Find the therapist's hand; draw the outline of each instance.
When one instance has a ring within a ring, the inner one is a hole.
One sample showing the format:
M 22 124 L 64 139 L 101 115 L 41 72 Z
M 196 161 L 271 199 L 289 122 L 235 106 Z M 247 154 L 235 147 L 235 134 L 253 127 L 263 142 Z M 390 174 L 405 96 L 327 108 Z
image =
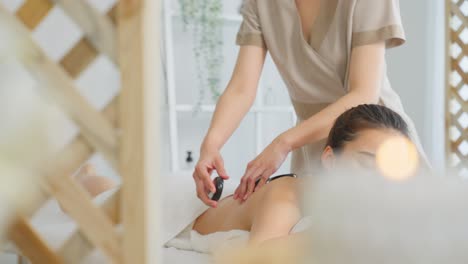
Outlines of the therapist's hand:
M 196 185 L 197 197 L 207 205 L 211 207 L 217 207 L 217 202 L 212 200 L 208 197 L 208 193 L 214 193 L 216 189 L 211 178 L 212 171 L 216 171 L 219 176 L 226 180 L 229 178 L 226 172 L 224 167 L 224 163 L 219 151 L 215 150 L 202 150 L 199 160 L 195 168 L 193 175 Z
M 266 147 L 264 151 L 248 164 L 246 171 L 241 181 L 234 194 L 234 199 L 243 201 L 247 200 L 252 193 L 263 186 L 271 175 L 277 171 L 284 161 L 291 150 L 290 146 L 286 142 L 280 135 L 271 144 Z M 260 181 L 256 188 L 255 183 L 259 178 Z

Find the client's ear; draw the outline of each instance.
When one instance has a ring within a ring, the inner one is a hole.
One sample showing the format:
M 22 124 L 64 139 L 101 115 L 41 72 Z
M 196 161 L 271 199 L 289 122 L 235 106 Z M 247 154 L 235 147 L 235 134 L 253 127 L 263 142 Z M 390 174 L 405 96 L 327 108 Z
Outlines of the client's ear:
M 335 166 L 336 161 L 336 157 L 333 150 L 334 149 L 329 146 L 327 146 L 322 153 L 321 159 L 322 165 L 324 168 L 328 170 L 334 168 Z

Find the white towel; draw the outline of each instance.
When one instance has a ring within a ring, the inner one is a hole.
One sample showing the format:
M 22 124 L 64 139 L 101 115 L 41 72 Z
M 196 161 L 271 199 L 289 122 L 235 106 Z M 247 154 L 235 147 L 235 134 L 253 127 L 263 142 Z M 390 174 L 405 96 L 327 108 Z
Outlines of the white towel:
M 202 213 L 208 209 L 208 206 L 204 205 L 196 196 L 196 187 L 191 175 L 171 175 L 162 179 L 163 182 L 161 190 L 162 195 L 162 209 L 163 213 L 162 218 L 162 241 L 164 245 L 169 241 L 174 238 L 198 218 Z M 238 182 L 238 181 L 229 180 L 225 181 L 221 199 L 233 194 Z
M 237 246 L 244 245 L 247 243 L 249 236 L 249 232 L 241 230 L 233 230 L 225 232 L 218 232 L 207 235 L 202 235 L 197 232 L 192 230 L 193 224 L 190 224 L 187 228 L 174 238 L 169 241 L 165 246 L 167 247 L 171 247 L 183 250 L 188 250 L 197 252 L 210 254 L 215 252 L 218 248 L 229 248 L 233 246 Z
M 241 230 L 234 230 L 223 232 L 218 232 L 207 235 L 202 235 L 192 229 L 193 223 L 186 227 L 183 231 L 164 245 L 167 247 L 173 247 L 178 249 L 187 250 L 210 254 L 215 252 L 218 248 L 229 248 L 233 246 L 237 246 L 246 245 L 249 238 L 249 232 Z M 291 233 L 295 233 L 302 232 L 309 228 L 312 222 L 311 217 L 306 216 L 302 218 L 292 229 Z

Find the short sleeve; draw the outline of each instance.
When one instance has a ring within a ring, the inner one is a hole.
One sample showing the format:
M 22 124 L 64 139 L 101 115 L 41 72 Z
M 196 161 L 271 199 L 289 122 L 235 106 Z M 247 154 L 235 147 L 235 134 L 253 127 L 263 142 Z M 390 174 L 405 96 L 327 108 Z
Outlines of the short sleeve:
M 236 44 L 241 46 L 244 45 L 252 45 L 264 48 L 266 48 L 266 46 L 260 24 L 258 12 L 257 0 L 245 0 L 243 5 L 241 9 L 241 13 L 243 17 L 243 21 L 238 32 L 236 40 Z
M 352 37 L 352 47 L 371 44 L 383 41 L 385 42 L 388 49 L 402 45 L 406 41 L 401 19 L 399 0 L 356 0 L 356 3 L 353 16 Z

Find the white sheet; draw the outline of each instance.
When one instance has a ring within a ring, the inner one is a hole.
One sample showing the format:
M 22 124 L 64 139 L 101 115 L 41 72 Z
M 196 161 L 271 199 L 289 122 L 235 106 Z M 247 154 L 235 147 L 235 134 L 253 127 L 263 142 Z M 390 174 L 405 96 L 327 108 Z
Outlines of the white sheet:
M 188 250 L 208 254 L 214 253 L 219 249 L 236 247 L 246 245 L 249 238 L 249 232 L 241 230 L 232 230 L 225 232 L 218 232 L 207 235 L 201 235 L 192 229 L 192 225 L 190 225 L 178 235 L 167 243 L 166 246 L 176 248 L 182 250 Z M 291 233 L 296 233 L 305 231 L 312 223 L 311 217 L 307 216 L 304 217 L 292 228 Z
M 211 263 L 209 255 L 199 253 L 192 251 L 188 251 L 180 250 L 173 248 L 162 248 L 160 252 L 161 252 L 161 263 L 166 264 L 207 264 Z M 99 264 L 108 263 L 106 259 L 101 252 L 96 250 L 84 259 L 82 263 L 91 264 Z
M 171 247 L 182 250 L 186 250 L 193 251 L 201 253 L 209 254 L 214 253 L 219 249 L 236 247 L 246 245 L 249 238 L 249 232 L 241 230 L 232 230 L 224 232 L 218 232 L 207 235 L 202 235 L 192 229 L 192 225 L 190 225 L 180 234 L 175 238 L 171 239 L 166 245 L 167 247 Z
M 162 187 L 163 201 L 162 206 L 164 214 L 162 216 L 162 223 L 163 227 L 162 234 L 162 240 L 164 244 L 175 237 L 205 211 L 208 207 L 202 203 L 198 198 L 197 200 L 195 183 L 190 175 L 172 175 L 163 179 L 163 189 Z M 225 181 L 221 199 L 234 193 L 236 186 L 235 182 L 231 181 Z
M 173 248 L 164 248 L 162 252 L 162 263 L 167 264 L 206 264 L 211 263 L 210 256 L 206 254 L 198 253 L 193 251 L 189 251 L 181 250 Z

